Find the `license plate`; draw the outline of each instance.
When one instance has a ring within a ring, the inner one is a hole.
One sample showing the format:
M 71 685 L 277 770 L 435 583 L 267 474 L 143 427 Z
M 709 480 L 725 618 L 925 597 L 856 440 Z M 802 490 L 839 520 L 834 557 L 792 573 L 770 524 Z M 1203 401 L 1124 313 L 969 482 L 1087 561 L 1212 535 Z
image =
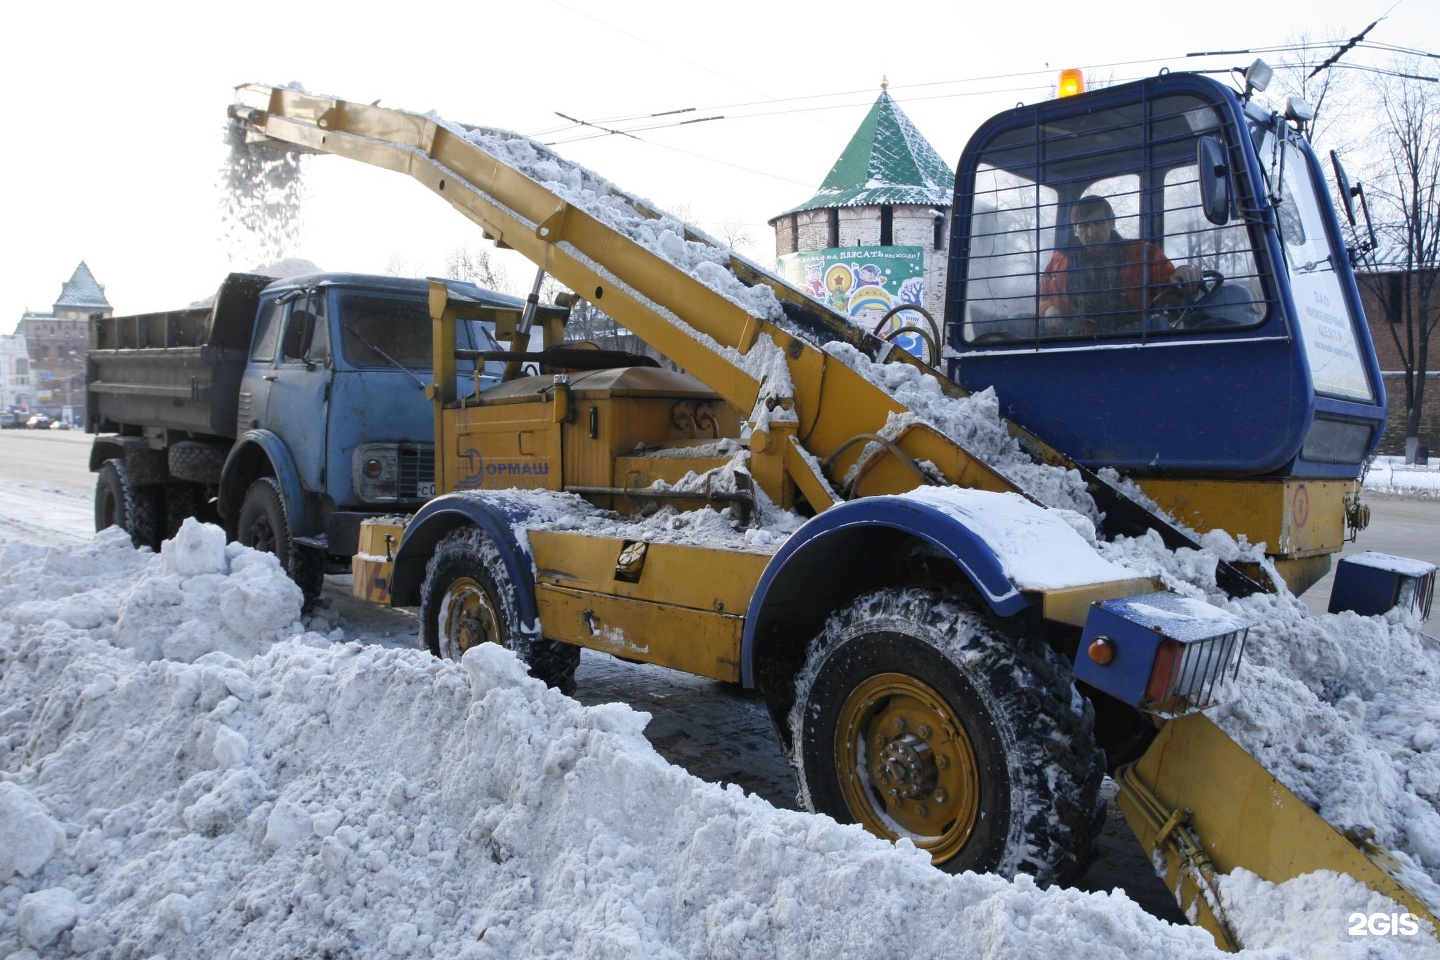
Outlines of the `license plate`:
M 425 499 L 433 498 L 436 494 L 436 483 L 432 481 L 427 483 L 423 482 L 416 485 L 416 495 L 418 498 Z

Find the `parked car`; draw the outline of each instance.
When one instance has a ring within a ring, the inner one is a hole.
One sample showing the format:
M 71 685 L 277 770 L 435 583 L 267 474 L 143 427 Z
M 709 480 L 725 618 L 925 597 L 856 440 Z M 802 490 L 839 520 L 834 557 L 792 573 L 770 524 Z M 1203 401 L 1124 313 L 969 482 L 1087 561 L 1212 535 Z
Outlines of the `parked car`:
M 12 429 L 21 427 L 20 418 L 13 413 L 7 411 L 5 412 L 0 412 L 0 429 Z
M 52 419 L 46 415 L 42 414 L 33 414 L 26 422 L 27 427 L 33 429 L 45 429 L 50 426 Z

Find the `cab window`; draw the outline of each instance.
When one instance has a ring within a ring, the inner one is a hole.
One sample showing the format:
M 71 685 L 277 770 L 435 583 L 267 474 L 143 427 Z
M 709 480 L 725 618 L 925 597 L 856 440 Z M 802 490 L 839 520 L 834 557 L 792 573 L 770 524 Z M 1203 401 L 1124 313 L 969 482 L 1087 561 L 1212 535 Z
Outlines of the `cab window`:
M 1266 312 L 1248 228 L 1238 216 L 1223 228 L 1212 225 L 1201 212 L 1196 155 L 1200 138 L 1221 132 L 1219 111 L 1188 93 L 1067 116 L 1059 110 L 1032 124 L 999 130 L 976 156 L 962 288 L 965 305 L 960 340 L 967 345 L 1005 344 L 1066 345 L 1119 338 L 1153 339 L 1254 326 Z

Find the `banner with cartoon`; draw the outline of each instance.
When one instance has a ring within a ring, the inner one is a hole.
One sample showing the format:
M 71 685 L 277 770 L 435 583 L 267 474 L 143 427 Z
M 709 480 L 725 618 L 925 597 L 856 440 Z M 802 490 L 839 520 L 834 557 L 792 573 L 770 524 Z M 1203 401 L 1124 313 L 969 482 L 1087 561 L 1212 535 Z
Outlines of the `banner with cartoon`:
M 888 311 L 905 304 L 921 305 L 924 285 L 924 248 L 917 246 L 888 246 L 831 248 L 783 255 L 778 260 L 780 270 L 787 280 L 809 295 L 837 312 L 850 316 L 859 326 L 883 336 L 903 327 L 927 327 L 923 317 L 910 311 L 896 311 L 877 332 L 875 326 Z M 894 338 L 895 344 L 914 354 L 924 356 L 924 343 L 918 335 L 906 332 Z

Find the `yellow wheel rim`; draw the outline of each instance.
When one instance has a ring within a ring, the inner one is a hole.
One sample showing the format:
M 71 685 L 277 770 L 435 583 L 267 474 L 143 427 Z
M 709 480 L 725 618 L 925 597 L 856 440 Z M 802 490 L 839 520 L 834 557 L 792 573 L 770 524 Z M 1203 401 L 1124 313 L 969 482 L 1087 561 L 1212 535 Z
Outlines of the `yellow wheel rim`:
M 469 577 L 460 577 L 453 581 L 446 590 L 440 621 L 440 637 L 457 659 L 469 649 L 482 643 L 499 641 L 499 614 L 489 595 L 478 581 Z
M 842 795 L 853 817 L 871 833 L 893 840 L 903 836 L 930 853 L 933 863 L 942 863 L 956 856 L 970 839 L 978 817 L 980 790 L 973 747 L 966 731 L 951 707 L 932 687 L 909 675 L 883 672 L 856 686 L 842 706 L 835 734 L 834 751 Z

